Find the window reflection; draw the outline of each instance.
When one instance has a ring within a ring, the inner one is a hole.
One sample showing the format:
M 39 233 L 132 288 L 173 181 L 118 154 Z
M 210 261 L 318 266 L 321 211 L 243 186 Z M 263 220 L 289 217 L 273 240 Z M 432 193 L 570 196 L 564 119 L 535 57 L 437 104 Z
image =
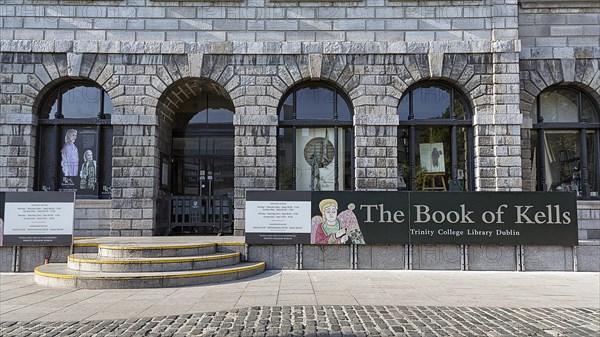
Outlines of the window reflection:
M 112 114 L 113 110 L 112 101 L 106 92 L 100 88 L 86 83 L 79 85 L 70 84 L 61 87 L 49 95 L 39 118 L 45 119 L 64 118 L 96 118 L 105 114 Z
M 435 87 L 422 87 L 414 90 L 412 94 L 413 98 L 413 114 L 416 119 L 449 118 L 450 118 L 450 93 L 443 89 Z
M 333 109 L 334 99 L 334 94 L 333 90 L 326 88 L 304 88 L 296 91 L 296 119 L 333 119 L 334 107 Z
M 567 87 L 555 87 L 542 92 L 538 97 L 538 123 L 533 125 L 534 131 L 531 136 L 532 149 L 532 171 L 537 190 L 548 191 L 566 191 L 574 193 L 579 197 L 597 197 L 599 192 L 598 179 L 598 144 L 600 140 L 600 129 L 597 124 L 598 118 L 597 110 L 588 96 L 577 90 Z
M 413 190 L 453 190 L 460 191 L 473 189 L 473 180 L 472 169 L 473 155 L 470 149 L 473 145 L 469 108 L 463 95 L 451 87 L 434 83 L 430 83 L 415 87 L 404 94 L 398 106 L 398 114 L 400 118 L 400 127 L 398 131 L 398 177 L 398 188 Z
M 556 89 L 549 92 L 545 92 L 540 95 L 541 99 L 540 100 L 540 115 L 544 122 L 578 122 L 577 97 L 577 93 L 569 90 Z
M 352 124 L 351 108 L 340 92 L 333 88 L 323 84 L 316 86 L 311 82 L 308 86 L 302 85 L 285 96 L 279 108 L 279 116 L 280 124 L 278 132 L 277 181 L 278 189 L 312 190 L 316 191 L 352 189 Z

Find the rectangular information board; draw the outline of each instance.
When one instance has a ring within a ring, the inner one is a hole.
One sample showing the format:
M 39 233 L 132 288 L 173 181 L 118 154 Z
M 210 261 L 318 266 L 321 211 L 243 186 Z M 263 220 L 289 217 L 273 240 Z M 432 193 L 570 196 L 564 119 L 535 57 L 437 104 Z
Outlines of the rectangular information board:
M 71 245 L 73 233 L 75 192 L 0 192 L 0 245 L 9 246 L 60 246 Z

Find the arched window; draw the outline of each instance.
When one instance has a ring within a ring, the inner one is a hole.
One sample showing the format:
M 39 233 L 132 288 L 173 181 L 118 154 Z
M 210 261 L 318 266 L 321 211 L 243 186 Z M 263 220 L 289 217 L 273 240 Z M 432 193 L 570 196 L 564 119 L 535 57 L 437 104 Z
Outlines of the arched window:
M 398 180 L 398 189 L 405 190 L 453 190 L 458 191 L 474 189 L 473 165 L 473 138 L 471 109 L 465 97 L 458 91 L 452 87 L 444 84 L 427 82 L 406 90 L 399 104 L 397 112 L 400 120 L 398 134 L 398 161 L 399 165 Z
M 532 140 L 533 172 L 536 183 L 536 190 L 543 191 L 571 191 L 581 198 L 598 197 L 600 179 L 598 169 L 600 137 L 600 124 L 598 118 L 598 109 L 590 98 L 582 92 L 573 88 L 564 86 L 554 86 L 540 93 L 537 100 L 537 123 L 533 124 Z
M 317 84 L 307 83 L 298 86 L 285 95 L 279 108 L 278 153 L 277 158 L 277 188 L 283 190 L 332 191 L 353 189 L 353 173 L 352 164 L 353 160 L 352 109 L 348 101 L 340 91 L 331 86 L 321 83 Z
M 72 81 L 61 85 L 49 92 L 42 102 L 38 120 L 39 128 L 37 147 L 38 151 L 36 177 L 36 185 L 38 190 L 49 191 L 75 191 L 77 198 L 110 198 L 112 187 L 111 175 L 112 147 L 112 130 L 110 122 L 110 117 L 113 112 L 113 106 L 109 96 L 102 88 L 92 82 L 86 81 Z

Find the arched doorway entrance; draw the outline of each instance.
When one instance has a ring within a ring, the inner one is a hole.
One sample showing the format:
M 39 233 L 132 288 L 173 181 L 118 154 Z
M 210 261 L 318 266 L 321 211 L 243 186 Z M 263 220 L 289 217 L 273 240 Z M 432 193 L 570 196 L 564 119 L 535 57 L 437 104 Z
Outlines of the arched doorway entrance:
M 169 181 L 162 184 L 167 193 L 168 214 L 168 234 L 188 234 L 229 233 L 233 228 L 234 160 L 234 132 L 233 121 L 234 107 L 226 92 L 218 85 L 207 80 L 195 79 L 187 79 L 175 83 L 168 94 L 163 98 L 164 118 L 161 122 L 171 127 L 161 127 L 162 134 L 171 141 L 161 145 L 169 154 L 170 160 L 162 160 L 163 164 L 169 163 L 168 172 L 162 172 L 161 176 Z

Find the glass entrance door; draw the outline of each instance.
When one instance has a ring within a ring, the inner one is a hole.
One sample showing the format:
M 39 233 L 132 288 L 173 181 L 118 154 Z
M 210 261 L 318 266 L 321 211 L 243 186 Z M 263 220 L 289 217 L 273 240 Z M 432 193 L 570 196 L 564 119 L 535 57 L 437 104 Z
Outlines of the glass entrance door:
M 174 132 L 173 141 L 172 186 L 171 207 L 171 223 L 170 232 L 175 233 L 207 233 L 207 230 L 201 230 L 202 227 L 209 228 L 208 233 L 218 230 L 220 234 L 233 228 L 234 159 L 234 138 L 232 133 L 225 135 L 213 132 L 209 134 L 205 132 L 200 135 L 188 132 L 178 134 Z
M 166 122 L 171 132 L 171 168 L 169 190 L 170 194 L 164 198 L 164 207 L 169 213 L 166 221 L 168 225 L 168 233 L 211 233 L 210 229 L 218 229 L 220 233 L 233 231 L 234 163 L 234 130 L 233 119 L 235 107 L 224 89 L 214 82 L 197 79 L 179 81 L 163 104 L 170 109 Z
M 234 150 L 233 137 L 214 136 L 210 137 L 173 137 L 173 194 L 177 195 L 198 196 L 214 196 L 227 195 L 233 197 L 234 179 Z

